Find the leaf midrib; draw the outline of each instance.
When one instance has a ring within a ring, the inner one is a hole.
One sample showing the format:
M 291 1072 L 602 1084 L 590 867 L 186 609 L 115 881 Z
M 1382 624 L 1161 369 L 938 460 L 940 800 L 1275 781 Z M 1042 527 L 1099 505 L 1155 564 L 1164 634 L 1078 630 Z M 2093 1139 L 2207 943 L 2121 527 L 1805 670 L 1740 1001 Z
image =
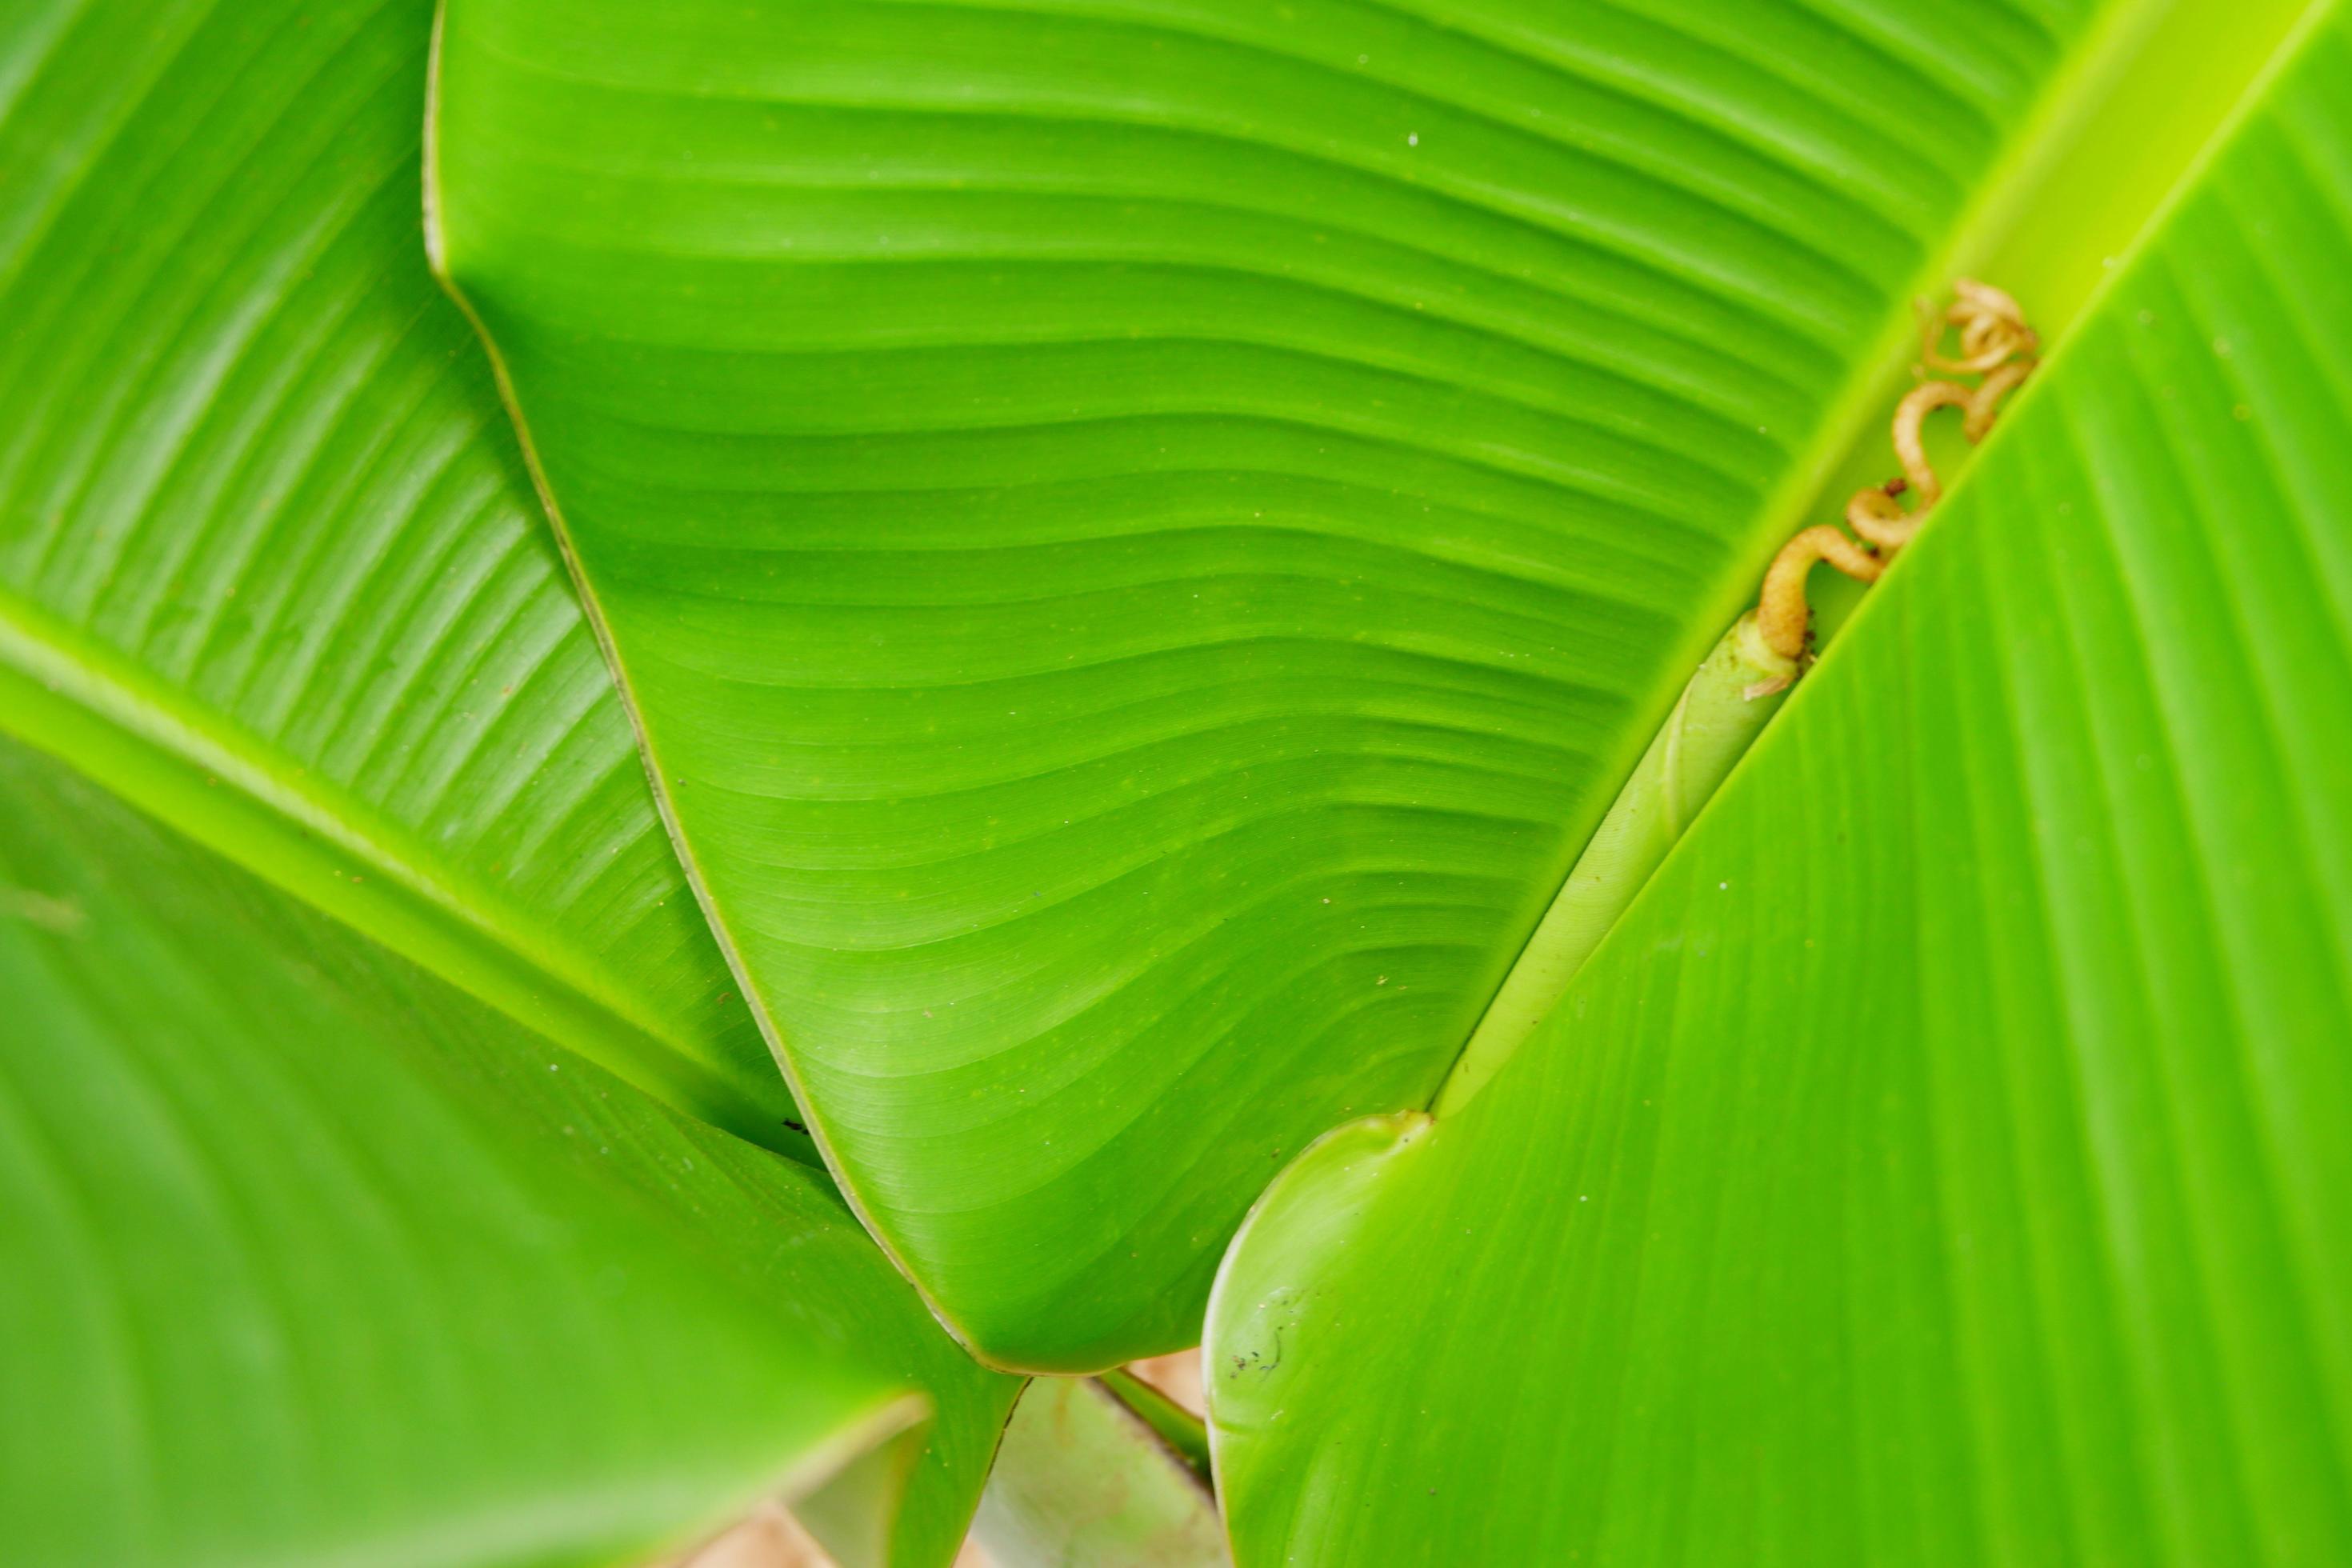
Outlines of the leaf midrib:
M 698 1058 L 688 1036 L 645 998 L 610 982 L 609 970 L 497 893 L 460 876 L 415 832 L 9 588 L 0 585 L 0 726 L 78 769 L 145 811 L 667 1103 L 750 1140 L 790 1154 L 773 1114 Z
M 1875 348 L 1856 363 L 1820 427 L 1762 508 L 1748 548 L 1753 572 L 1732 579 L 1688 630 L 1649 700 L 1657 721 L 1637 731 L 1612 774 L 1622 790 L 1706 651 L 1751 600 L 1768 555 L 1805 523 L 1835 516 L 1846 470 L 1870 454 L 1885 468 L 1885 416 L 1911 377 L 1918 333 L 1911 300 L 1947 293 L 1952 278 L 1978 269 L 2004 283 L 2004 262 L 2021 249 L 2021 235 L 2047 253 L 2053 233 L 2062 236 L 2058 250 L 2137 251 L 2303 31 L 2326 6 L 2306 3 L 2291 15 L 2246 23 L 2247 6 L 2189 0 L 2170 34 L 2158 37 L 2173 0 L 2118 0 L 2097 23 L 2095 35 L 2067 63 L 2001 154 L 1937 251 L 1891 306 Z M 2103 212 L 2082 220 L 2063 171 L 2114 104 L 2135 92 L 2129 71 L 2148 52 L 2212 58 L 2182 41 L 2203 37 L 2206 17 L 2252 42 L 2251 68 L 2206 70 L 2196 77 L 2201 96 L 2171 99 L 2173 142 L 2186 142 L 2186 154 L 2138 160 L 2125 235 L 2102 232 Z M 2033 302 L 2045 345 L 2051 345 L 2121 270 L 2112 253 L 2095 283 Z M 1584 849 L 1580 845 L 1513 962 L 1506 968 L 1464 1044 L 1475 1036 L 1522 966 L 1548 963 L 1541 917 L 1564 892 Z M 1505 1056 L 1532 1035 L 1575 977 L 1573 969 L 1559 972 L 1543 1005 L 1525 1010 L 1523 1026 L 1499 1032 Z M 1965 484 L 1971 464 L 1947 483 L 1947 498 Z

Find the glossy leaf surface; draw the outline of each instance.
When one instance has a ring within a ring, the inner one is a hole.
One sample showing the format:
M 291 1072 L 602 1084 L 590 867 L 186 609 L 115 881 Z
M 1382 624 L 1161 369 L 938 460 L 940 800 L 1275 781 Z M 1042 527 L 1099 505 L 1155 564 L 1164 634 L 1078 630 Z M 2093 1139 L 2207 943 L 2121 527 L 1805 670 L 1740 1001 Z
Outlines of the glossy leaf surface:
M 1333 1121 L 1433 1091 L 1604 807 L 1847 429 L 1958 226 L 2086 32 L 2089 5 L 1689 3 L 1657 8 L 1234 0 L 771 4 L 450 0 L 441 48 L 432 192 L 437 258 L 493 342 L 718 927 L 751 979 L 845 1189 L 963 1336 L 1009 1363 L 1081 1370 L 1190 1342 L 1218 1248 L 1274 1170 Z
M 14 0 L 0 12 L 0 662 L 95 710 L 87 722 L 142 736 L 146 761 L 77 753 L 152 808 L 674 1102 L 772 1144 L 788 1144 L 789 1097 L 694 907 L 654 809 L 625 716 L 569 588 L 478 346 L 425 268 L 416 220 L 430 0 Z M 175 767 L 246 798 L 242 813 L 152 781 Z
M 2352 510 L 2339 476 L 2352 437 L 2352 27 L 2336 8 L 2069 341 L 1570 991 L 1564 1008 L 1458 1116 L 1398 1118 L 1341 1131 L 1285 1174 L 1234 1247 L 1211 1317 L 1213 1442 L 1242 1562 L 1251 1563 L 1499 1562 L 2317 1563 L 2352 1557 Z
M 1013 1383 L 978 1371 L 947 1341 L 814 1171 L 678 1117 L 335 922 L 143 818 L 44 756 L 0 741 L 0 1534 L 13 1564 L 264 1563 L 440 1568 L 635 1563 L 691 1541 L 765 1494 L 798 1495 L 861 1454 L 863 1513 L 831 1515 L 847 1563 L 877 1562 L 895 1532 L 900 1563 L 944 1563 L 971 1508 Z M 940 1418 L 918 1465 L 929 1391 Z

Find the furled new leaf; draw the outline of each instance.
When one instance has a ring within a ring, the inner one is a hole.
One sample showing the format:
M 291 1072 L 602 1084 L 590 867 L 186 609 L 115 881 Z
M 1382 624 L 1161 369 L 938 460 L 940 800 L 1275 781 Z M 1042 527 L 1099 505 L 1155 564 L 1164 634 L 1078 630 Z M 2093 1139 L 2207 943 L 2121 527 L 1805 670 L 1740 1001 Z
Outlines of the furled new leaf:
M 1461 1112 L 1345 1128 L 1285 1173 L 1234 1246 L 1211 1314 L 1212 1438 L 1241 1563 L 2324 1563 L 2352 1551 L 2352 506 L 2340 473 L 2352 440 L 2352 20 L 2325 14 L 2222 151 L 2070 339 L 1539 1031 Z

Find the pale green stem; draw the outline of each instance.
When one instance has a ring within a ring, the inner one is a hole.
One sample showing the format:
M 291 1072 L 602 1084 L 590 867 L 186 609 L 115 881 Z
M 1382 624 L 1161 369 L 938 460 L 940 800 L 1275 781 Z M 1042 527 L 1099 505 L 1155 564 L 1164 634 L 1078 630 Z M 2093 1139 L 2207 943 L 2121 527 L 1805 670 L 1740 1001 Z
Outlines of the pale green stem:
M 1797 667 L 1767 646 L 1750 613 L 1726 633 L 1695 675 L 1599 826 L 1464 1050 L 1434 1104 L 1441 1118 L 1467 1103 L 1559 1003 L 1572 978 L 1780 706 Z
M 1179 1405 L 1157 1388 L 1122 1369 L 1112 1369 L 1100 1376 L 1105 1386 L 1142 1420 L 1204 1481 L 1211 1476 L 1211 1459 L 1204 1421 Z
M 1222 1523 L 1207 1484 L 1146 1422 L 1096 1379 L 1039 1376 L 1025 1390 L 1009 1423 L 975 1523 L 974 1534 L 998 1568 L 1085 1568 L 1115 1563 L 1126 1568 L 1225 1568 L 1230 1563 Z

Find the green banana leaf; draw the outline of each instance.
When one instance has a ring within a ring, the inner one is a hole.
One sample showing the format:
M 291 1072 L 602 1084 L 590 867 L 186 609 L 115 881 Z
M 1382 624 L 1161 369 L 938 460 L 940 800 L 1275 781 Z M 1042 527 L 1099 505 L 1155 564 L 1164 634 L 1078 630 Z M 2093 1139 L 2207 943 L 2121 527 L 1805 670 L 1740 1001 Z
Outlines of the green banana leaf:
M 426 269 L 416 218 L 430 5 L 43 0 L 0 10 L 0 725 L 365 936 L 323 927 L 8 747 L 0 1078 L 16 1086 L 0 1260 L 6 1289 L 0 1551 L 10 1562 L 601 1563 L 680 1540 L 759 1492 L 813 1478 L 887 1436 L 799 1505 L 847 1563 L 940 1563 L 954 1553 L 1016 1384 L 971 1367 L 862 1235 L 821 1176 L 659 1112 L 549 1040 L 716 1124 L 806 1157 L 789 1098 L 668 849 L 621 704 L 566 582 L 478 344 Z M 310 1085 L 300 1102 L 244 1104 L 253 1085 Z M 922 1394 L 937 1406 L 926 1440 L 898 1439 Z M 415 1242 L 447 1231 L 465 1244 L 461 1263 Z M 480 1015 L 442 982 L 539 1031 Z
M 1510 974 L 1572 859 L 1778 540 L 1845 481 L 1907 358 L 1907 298 L 1983 259 L 2063 327 L 2297 7 L 2282 0 L 1525 4 L 1491 0 L 453 0 L 442 26 L 426 237 L 492 345 L 587 605 L 568 598 L 480 353 L 422 273 L 414 205 L 427 16 L 418 1 L 26 0 L 0 19 L 0 721 L 244 870 L 11 750 L 0 958 L 44 1029 L 0 1052 L 58 1163 L 16 1164 L 26 1279 L 107 1278 L 138 1310 L 116 1345 L 37 1290 L 0 1291 L 16 1352 L 75 1347 L 54 1385 L 169 1394 L 144 1447 L 113 1405 L 0 1419 L 32 1482 L 0 1481 L 0 1524 L 55 1561 L 610 1562 L 834 1471 L 802 1508 L 849 1562 L 941 1560 L 1014 1385 L 961 1362 L 809 1174 L 674 1118 L 518 1023 L 690 1114 L 789 1149 L 775 1043 L 855 1205 L 955 1331 L 1003 1364 L 1085 1369 L 1190 1340 L 1222 1246 L 1269 1175 L 1337 1120 L 1426 1103 Z M 1343 1130 L 1284 1174 L 1228 1262 L 1217 1302 L 1219 1456 L 1244 1560 L 2332 1560 L 2352 1549 L 2343 1446 L 2343 1017 L 2340 554 L 2325 459 L 2342 447 L 2346 44 L 2336 31 L 2118 290 L 1538 1035 L 1498 1041 L 1477 1094 Z M 151 1064 L 228 1196 L 298 1227 L 248 1271 L 78 1094 L 121 1063 Z M 324 1115 L 401 1215 L 458 1239 L 415 1278 L 360 1255 L 350 1201 L 284 1159 L 287 1111 Z M 280 1436 L 231 1352 L 268 1323 L 341 1355 L 301 1384 L 339 1469 Z M 929 1386 L 942 1407 L 928 1465 L 904 1437 L 870 1447 Z M 582 1331 L 434 1383 L 543 1321 Z M 452 1420 L 436 1385 L 517 1425 Z
M 944 1563 L 952 1553 L 1014 1381 L 980 1372 L 946 1340 L 815 1172 L 679 1117 L 346 928 L 135 813 L 47 756 L 0 742 L 0 1532 L 7 1562 L 27 1567 L 217 1563 L 420 1568 L 642 1563 L 720 1525 L 762 1495 L 796 1496 L 835 1474 L 864 1508 L 815 1508 L 845 1563 Z M 913 1483 L 894 1553 L 888 1515 Z M 926 1455 L 919 1426 L 934 1397 L 940 1416 Z
M 153 810 L 679 1107 L 776 1147 L 800 1146 L 788 1094 L 702 922 L 657 818 L 625 717 L 547 534 L 483 358 L 425 266 L 415 219 L 431 0 L 14 0 L 0 8 L 0 665 L 90 712 L 51 715 L 46 744 L 65 745 Z
M 437 264 L 484 328 L 715 925 L 755 995 L 844 1192 L 968 1344 L 1002 1365 L 1081 1371 L 1192 1342 L 1221 1247 L 1273 1173 L 1336 1121 L 1429 1100 L 1649 737 L 1908 354 L 1911 296 L 1944 281 L 2062 157 L 2165 5 L 2065 0 L 1531 5 L 1498 0 L 447 0 L 436 70 L 427 221 Z M 2144 173 L 2231 76 L 2237 41 L 2177 62 L 2147 131 L 2079 183 L 2068 233 L 2145 210 Z M 2235 41 L 2273 26 L 2254 4 L 2232 9 Z
M 2352 1553 L 2352 14 L 2326 6 L 2050 364 L 1538 1032 L 1458 1113 L 1395 1115 L 1339 1130 L 1279 1179 L 1227 1258 L 1210 1321 L 1212 1444 L 1240 1563 L 2335 1563 Z

